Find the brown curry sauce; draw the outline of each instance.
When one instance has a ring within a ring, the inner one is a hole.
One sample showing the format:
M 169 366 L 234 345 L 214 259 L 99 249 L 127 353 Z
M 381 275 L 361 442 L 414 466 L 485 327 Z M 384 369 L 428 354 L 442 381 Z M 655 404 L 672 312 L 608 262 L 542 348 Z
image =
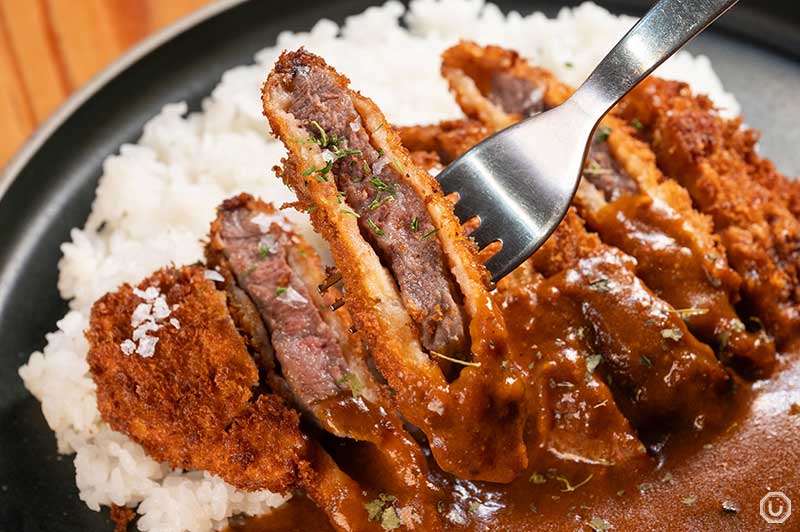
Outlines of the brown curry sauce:
M 661 449 L 646 458 L 611 467 L 581 465 L 545 456 L 526 474 L 508 485 L 462 481 L 440 472 L 431 461 L 431 479 L 446 496 L 439 506 L 446 529 L 461 530 L 533 531 L 612 530 L 660 531 L 667 530 L 738 531 L 769 530 L 800 530 L 800 517 L 793 515 L 782 525 L 767 525 L 759 513 L 759 502 L 770 491 L 780 491 L 796 502 L 800 497 L 800 339 L 780 358 L 780 365 L 773 379 L 738 385 L 734 402 L 720 428 L 670 434 Z M 333 531 L 323 512 L 300 494 L 296 494 L 288 503 L 269 514 L 232 523 L 229 530 L 241 532 Z M 363 447 L 339 441 L 331 452 L 346 471 L 359 480 L 378 477 L 371 469 L 369 454 Z M 527 321 L 527 316 L 517 314 L 517 321 Z

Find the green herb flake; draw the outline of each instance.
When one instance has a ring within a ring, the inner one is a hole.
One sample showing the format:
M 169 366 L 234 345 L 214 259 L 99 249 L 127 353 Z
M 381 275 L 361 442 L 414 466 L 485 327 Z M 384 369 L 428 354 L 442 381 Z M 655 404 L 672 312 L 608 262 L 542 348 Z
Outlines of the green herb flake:
M 323 148 L 328 145 L 328 137 L 324 129 L 320 125 L 317 121 L 313 120 L 312 119 L 311 123 L 319 132 L 319 139 L 312 139 Z
M 547 482 L 547 478 L 543 475 L 537 472 L 534 472 L 529 478 L 529 482 L 533 484 L 538 485 L 543 484 Z
M 259 258 L 262 260 L 266 258 L 270 253 L 270 249 L 262 243 L 260 243 L 258 248 Z
M 460 359 L 453 357 L 448 356 L 431 350 L 430 354 L 438 358 L 457 364 L 465 366 L 476 367 L 480 367 L 482 363 L 478 362 L 473 362 Z
M 606 168 L 602 167 L 599 163 L 593 160 L 589 160 L 588 164 L 583 170 L 584 174 L 593 176 L 610 175 L 614 173 L 610 168 Z
M 381 517 L 381 526 L 384 530 L 389 531 L 394 530 L 400 527 L 401 523 L 400 519 L 395 508 L 390 506 L 383 510 Z
M 643 365 L 648 368 L 652 368 L 653 364 L 651 360 L 646 356 L 641 354 L 640 359 L 640 360 L 642 364 Z
M 586 362 L 587 370 L 590 373 L 594 372 L 595 369 L 601 364 L 603 360 L 603 356 L 600 354 L 596 354 L 590 356 L 586 358 Z
M 717 337 L 719 344 L 718 348 L 720 353 L 724 352 L 726 350 L 731 334 L 729 331 L 724 331 L 719 333 Z
M 381 123 L 373 132 L 376 132 L 383 128 L 386 124 L 385 122 Z
M 412 219 L 411 224 L 411 229 L 413 233 L 414 233 L 418 232 L 419 228 L 419 220 L 417 216 L 416 216 Z
M 468 510 L 470 513 L 474 513 L 481 508 L 481 503 L 474 501 L 469 506 Z
M 686 320 L 692 317 L 704 315 L 708 313 L 709 309 L 705 308 L 687 308 L 683 309 L 675 309 L 675 311 L 681 319 Z
M 607 520 L 600 518 L 595 517 L 591 521 L 587 522 L 589 527 L 596 532 L 606 532 L 612 528 L 612 526 Z
M 310 213 L 314 212 L 317 208 L 317 206 L 315 205 L 311 205 L 306 208 L 306 212 L 310 214 Z
M 383 502 L 379 499 L 374 499 L 364 505 L 368 515 L 370 521 L 377 521 L 380 517 L 383 511 Z
M 424 240 L 432 236 L 438 232 L 439 230 L 439 228 L 435 228 L 425 234 L 420 238 L 420 240 Z
M 354 374 L 347 374 L 342 377 L 336 380 L 337 384 L 342 384 L 347 383 L 354 399 L 360 397 L 363 393 L 365 386 L 358 376 Z
M 341 209 L 340 212 L 343 214 L 355 217 L 355 218 L 359 218 L 361 216 L 353 211 L 345 209 Z
M 662 338 L 666 339 L 670 339 L 677 342 L 684 336 L 680 329 L 676 328 L 667 328 L 661 330 L 661 334 Z
M 694 506 L 697 501 L 697 497 L 693 495 L 692 495 L 682 498 L 681 500 L 682 504 L 689 506 Z
M 565 68 L 571 69 L 574 68 L 574 64 L 571 62 L 568 61 L 564 63 Z
M 388 195 L 384 196 L 379 192 L 369 206 L 368 205 L 369 210 L 374 210 L 380 207 L 389 201 L 393 200 L 393 195 Z
M 367 223 L 376 235 L 380 237 L 385 236 L 385 234 L 383 230 L 378 226 L 370 219 L 368 217 L 367 222 Z
M 337 160 L 347 156 L 354 155 L 361 155 L 362 151 L 358 149 L 337 149 L 334 154 Z
M 392 162 L 396 168 L 396 169 L 402 173 L 405 173 L 405 170 L 402 164 L 396 158 L 392 158 Z
M 369 183 L 373 185 L 377 190 L 383 192 L 387 192 L 394 195 L 395 190 L 393 186 L 385 183 L 378 176 L 374 176 L 369 179 Z
M 638 130 L 642 130 L 644 126 L 643 125 L 641 121 L 637 118 L 635 118 L 631 120 L 631 125 Z
M 303 177 L 307 177 L 311 175 L 313 173 L 319 170 L 317 167 L 311 167 L 303 172 L 302 175 Z
M 392 504 L 397 499 L 394 496 L 381 493 L 378 497 L 369 502 L 364 505 L 367 512 L 368 517 L 370 521 L 380 521 L 382 528 L 388 531 L 395 530 L 401 526 L 400 518 Z
M 257 265 L 256 264 L 252 264 L 243 274 L 244 279 L 245 278 L 249 277 L 257 267 Z
M 560 476 L 556 476 L 555 479 L 563 483 L 564 483 L 565 487 L 561 491 L 565 493 L 569 492 L 573 492 L 586 484 L 593 478 L 593 474 L 591 474 L 581 482 L 573 486 L 566 477 Z
M 333 166 L 333 161 L 329 161 L 326 166 L 319 170 L 316 176 L 317 179 L 322 182 L 326 182 L 329 180 L 324 176 L 331 171 Z
M 285 294 L 288 290 L 288 287 L 277 287 L 275 291 L 275 295 L 278 296 Z
M 600 278 L 589 283 L 589 287 L 593 290 L 599 292 L 609 292 L 611 289 L 611 285 L 610 281 L 606 278 Z
M 606 142 L 612 131 L 612 130 L 609 126 L 600 126 L 597 131 L 596 136 L 596 140 L 600 142 Z
M 537 507 L 535 503 L 531 503 L 529 508 L 532 513 L 537 513 L 538 511 Z
M 638 485 L 638 489 L 640 493 L 644 494 L 654 488 L 656 486 L 652 483 L 642 483 Z

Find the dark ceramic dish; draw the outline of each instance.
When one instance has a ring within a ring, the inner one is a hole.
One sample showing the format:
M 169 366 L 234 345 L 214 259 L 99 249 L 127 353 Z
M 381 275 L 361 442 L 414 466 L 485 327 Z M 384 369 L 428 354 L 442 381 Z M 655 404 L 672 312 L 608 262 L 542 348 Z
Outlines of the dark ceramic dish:
M 69 228 L 82 225 L 89 212 L 103 159 L 140 135 L 143 123 L 168 102 L 187 100 L 195 109 L 227 68 L 250 62 L 256 51 L 275 42 L 279 30 L 307 30 L 323 16 L 341 22 L 346 15 L 358 13 L 373 2 L 362 0 L 292 2 L 225 0 L 198 13 L 140 45 L 75 96 L 42 127 L 0 177 L 0 531 L 19 532 L 48 531 L 112 531 L 107 512 L 91 512 L 78 498 L 71 457 L 57 457 L 54 437 L 44 421 L 39 404 L 24 388 L 16 372 L 32 351 L 43 348 L 45 333 L 52 330 L 67 308 L 56 290 L 59 244 L 68 239 Z M 795 3 L 791 1 L 743 2 L 690 45 L 691 52 L 709 55 L 727 90 L 737 95 L 749 125 L 764 131 L 762 151 L 790 175 L 800 175 L 800 106 L 796 100 L 800 84 L 800 22 Z M 498 2 L 505 9 L 527 13 L 539 9 L 553 16 L 561 5 L 579 3 L 510 0 Z M 616 12 L 643 13 L 650 1 L 600 2 Z

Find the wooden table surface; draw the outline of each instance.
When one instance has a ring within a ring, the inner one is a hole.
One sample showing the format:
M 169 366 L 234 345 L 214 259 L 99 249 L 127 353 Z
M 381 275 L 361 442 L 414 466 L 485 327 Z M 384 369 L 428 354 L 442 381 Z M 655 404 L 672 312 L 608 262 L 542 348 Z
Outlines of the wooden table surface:
M 212 0 L 0 0 L 0 132 L 0 169 L 25 140 L 70 94 L 139 40 Z

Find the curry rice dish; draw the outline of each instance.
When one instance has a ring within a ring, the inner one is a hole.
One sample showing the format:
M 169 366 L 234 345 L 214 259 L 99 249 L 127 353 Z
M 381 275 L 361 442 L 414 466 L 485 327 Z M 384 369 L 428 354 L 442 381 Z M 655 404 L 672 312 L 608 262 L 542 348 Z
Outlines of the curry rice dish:
M 263 86 L 263 112 L 289 152 L 277 172 L 329 245 L 336 267 L 324 271 L 315 252 L 273 205 L 243 193 L 220 204 L 206 243 L 206 263 L 162 268 L 135 287 L 127 285 L 98 299 L 91 311 L 88 358 L 101 416 L 111 427 L 140 443 L 150 456 L 178 468 L 207 470 L 240 489 L 296 493 L 289 503 L 263 517 L 233 521 L 233 530 L 318 530 L 753 530 L 761 525 L 752 505 L 772 481 L 798 487 L 800 407 L 792 393 L 800 380 L 798 356 L 800 233 L 798 188 L 753 150 L 758 134 L 719 116 L 709 101 L 678 82 L 649 78 L 604 119 L 594 138 L 574 204 L 553 236 L 528 261 L 494 287 L 481 264 L 493 249 L 477 250 L 468 235 L 479 221 L 458 219 L 431 175 L 492 132 L 563 102 L 572 89 L 509 49 L 462 42 L 443 53 L 442 73 L 464 114 L 464 119 L 396 129 L 369 98 L 351 90 L 345 77 L 304 49 L 282 54 Z M 133 515 L 114 513 L 122 525 Z

